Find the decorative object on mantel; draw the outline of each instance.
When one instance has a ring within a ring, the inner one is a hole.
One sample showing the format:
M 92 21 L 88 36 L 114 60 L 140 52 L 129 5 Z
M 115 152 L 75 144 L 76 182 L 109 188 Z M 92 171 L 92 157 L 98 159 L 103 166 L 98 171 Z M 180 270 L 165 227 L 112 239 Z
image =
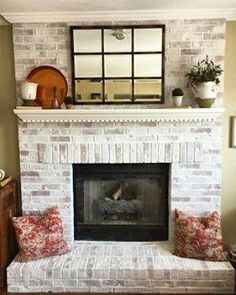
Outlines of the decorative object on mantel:
M 51 104 L 51 109 L 60 109 L 60 106 L 59 101 L 57 95 L 57 87 L 55 86 L 54 85 L 52 89 L 53 95 L 53 96 Z
M 75 101 L 74 97 L 67 96 L 64 100 L 64 102 L 67 110 L 68 109 L 74 109 L 74 105 Z
M 165 25 L 157 24 L 149 25 L 126 25 L 123 27 L 113 25 L 111 26 L 70 26 L 71 46 L 71 52 L 72 86 L 73 95 L 76 99 L 75 104 L 131 104 L 164 103 L 164 91 L 165 55 Z
M 173 105 L 176 107 L 180 107 L 182 104 L 183 97 L 184 93 L 183 93 L 182 89 L 178 88 L 175 88 L 172 92 Z
M 206 58 L 194 65 L 190 71 L 185 75 L 187 78 L 188 84 L 191 88 L 195 96 L 196 101 L 200 108 L 206 108 L 211 107 L 215 100 L 217 96 L 217 92 L 216 87 L 220 82 L 219 78 L 223 71 L 220 65 L 216 65 L 213 61 L 209 59 L 207 54 Z
M 27 81 L 23 81 L 22 83 L 21 81 L 20 87 L 21 97 L 23 101 L 23 106 L 31 106 L 35 104 L 36 104 L 35 101 L 36 97 L 37 89 L 38 84 L 36 83 L 31 82 Z
M 236 148 L 236 116 L 231 116 L 230 121 L 230 147 L 235 148 Z
M 56 87 L 57 91 L 56 93 L 58 100 L 60 106 L 63 102 L 67 94 L 68 88 L 67 82 L 64 76 L 61 71 L 60 71 L 54 67 L 44 65 L 46 66 L 40 66 L 35 68 L 31 71 L 27 77 L 27 81 L 38 83 L 38 85 L 36 97 L 36 102 L 44 108 L 47 108 L 45 109 L 51 108 L 52 104 L 53 92 L 53 87 Z

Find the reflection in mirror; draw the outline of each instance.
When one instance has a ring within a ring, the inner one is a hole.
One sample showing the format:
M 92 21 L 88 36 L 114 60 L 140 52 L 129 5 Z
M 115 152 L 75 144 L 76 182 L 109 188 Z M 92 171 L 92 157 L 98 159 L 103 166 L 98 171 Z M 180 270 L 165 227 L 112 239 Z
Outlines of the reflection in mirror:
M 161 77 L 162 69 L 162 55 L 160 54 L 135 54 L 134 57 L 134 76 L 137 77 Z
M 94 101 L 92 102 L 102 101 L 102 81 L 100 80 L 93 79 L 91 80 L 77 80 L 75 83 L 75 90 L 76 96 L 75 94 L 75 99 L 77 103 L 85 102 L 89 102 Z
M 116 80 L 106 80 L 105 83 L 105 95 L 106 101 L 120 102 L 124 102 L 126 101 L 130 102 L 132 99 L 132 81 L 130 80 L 122 80 L 118 79 Z
M 105 29 L 104 32 L 104 51 L 107 52 L 131 52 L 131 30 L 129 29 L 115 29 L 111 30 L 109 29 Z
M 95 30 L 89 29 L 91 30 L 86 30 L 82 29 L 84 30 L 75 30 L 73 31 L 74 45 L 74 52 L 101 52 L 101 47 L 102 49 L 101 42 L 101 30 Z
M 141 100 L 150 101 L 157 101 L 157 102 L 161 100 L 162 90 L 162 83 L 161 79 L 136 79 L 134 85 L 134 93 L 135 101 Z
M 74 56 L 74 60 L 75 70 L 74 68 L 75 73 L 75 77 L 85 78 L 88 77 L 102 77 L 102 56 L 100 55 L 76 55 Z
M 134 29 L 134 50 L 135 52 L 140 51 L 162 51 L 162 29 L 154 28 L 142 28 L 138 29 Z
M 105 76 L 108 77 L 131 77 L 131 72 L 132 74 L 131 67 L 131 55 L 105 55 Z

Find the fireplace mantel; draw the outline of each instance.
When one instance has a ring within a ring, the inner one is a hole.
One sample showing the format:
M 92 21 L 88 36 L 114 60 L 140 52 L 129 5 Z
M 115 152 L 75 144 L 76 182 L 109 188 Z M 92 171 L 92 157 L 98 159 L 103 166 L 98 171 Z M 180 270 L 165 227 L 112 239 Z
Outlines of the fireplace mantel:
M 160 121 L 164 122 L 193 121 L 213 121 L 221 117 L 224 111 L 224 108 L 176 108 L 154 109 L 100 109 L 80 109 L 68 110 L 64 109 L 58 110 L 51 110 L 41 109 L 31 110 L 14 109 L 14 113 L 24 122 L 156 122 Z

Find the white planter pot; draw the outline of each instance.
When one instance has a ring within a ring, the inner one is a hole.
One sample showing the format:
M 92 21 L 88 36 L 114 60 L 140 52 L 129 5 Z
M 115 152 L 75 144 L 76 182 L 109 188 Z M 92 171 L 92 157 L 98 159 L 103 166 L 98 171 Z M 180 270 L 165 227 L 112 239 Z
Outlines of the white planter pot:
M 173 105 L 176 107 L 180 107 L 182 104 L 183 96 L 172 96 L 173 101 Z
M 215 99 L 217 95 L 216 86 L 215 82 L 205 82 L 196 86 L 192 86 L 192 90 L 195 96 L 195 98 L 206 99 Z
M 37 88 L 38 84 L 36 83 L 24 81 L 25 82 L 21 82 L 21 98 L 25 100 L 35 100 L 36 98 Z

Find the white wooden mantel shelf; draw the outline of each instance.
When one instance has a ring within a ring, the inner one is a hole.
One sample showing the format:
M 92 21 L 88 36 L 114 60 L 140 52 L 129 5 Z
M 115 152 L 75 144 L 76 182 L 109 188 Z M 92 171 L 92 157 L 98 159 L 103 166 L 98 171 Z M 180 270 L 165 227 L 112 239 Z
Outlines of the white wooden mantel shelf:
M 224 108 L 174 108 L 152 109 L 97 109 L 80 109 L 68 110 L 64 109 L 56 110 L 48 110 L 44 109 L 30 110 L 14 109 L 14 113 L 24 122 L 156 122 L 161 121 L 163 122 L 168 121 L 172 122 L 185 121 L 214 121 L 221 117 L 224 111 Z

